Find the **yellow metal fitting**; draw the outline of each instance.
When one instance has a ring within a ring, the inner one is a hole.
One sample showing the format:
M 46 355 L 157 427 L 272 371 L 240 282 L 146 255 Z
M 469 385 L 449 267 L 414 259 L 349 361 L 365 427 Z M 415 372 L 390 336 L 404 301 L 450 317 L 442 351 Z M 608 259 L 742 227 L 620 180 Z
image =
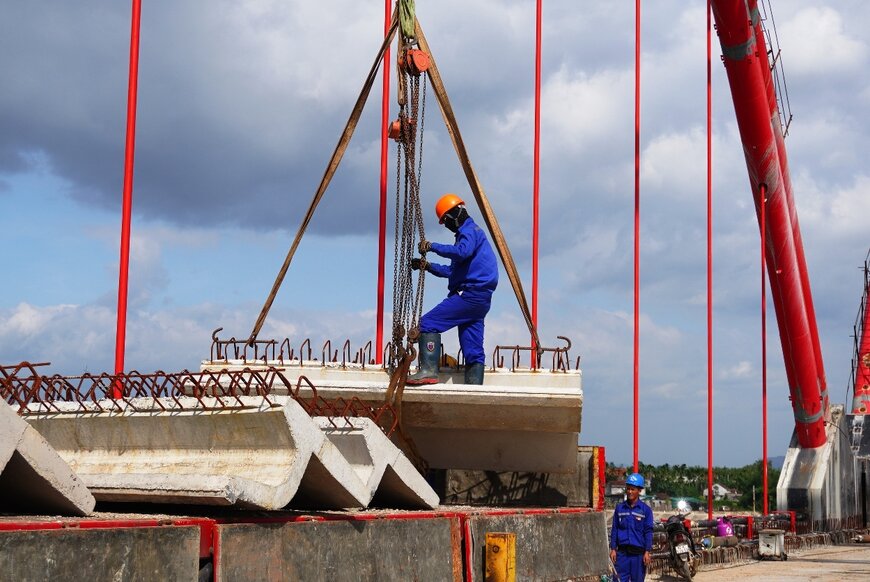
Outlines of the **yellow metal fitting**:
M 516 544 L 516 533 L 494 533 L 486 532 L 485 537 L 486 550 L 485 565 L 485 582 L 516 582 L 515 548 Z

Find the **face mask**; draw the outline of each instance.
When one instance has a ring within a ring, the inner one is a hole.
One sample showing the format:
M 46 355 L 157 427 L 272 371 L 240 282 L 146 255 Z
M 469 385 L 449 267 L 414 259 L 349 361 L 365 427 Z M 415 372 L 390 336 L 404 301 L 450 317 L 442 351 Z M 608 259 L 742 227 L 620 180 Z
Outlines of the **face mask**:
M 458 207 L 445 214 L 444 219 L 444 224 L 451 232 L 456 233 L 461 225 L 462 225 L 468 216 L 467 211 L 464 207 Z

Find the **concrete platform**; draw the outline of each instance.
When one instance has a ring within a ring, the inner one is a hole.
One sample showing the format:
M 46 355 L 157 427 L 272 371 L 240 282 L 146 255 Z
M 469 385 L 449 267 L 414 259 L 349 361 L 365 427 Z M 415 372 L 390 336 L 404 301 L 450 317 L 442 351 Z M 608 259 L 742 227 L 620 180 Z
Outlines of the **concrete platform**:
M 170 527 L 78 529 L 74 527 L 61 530 L 0 531 L 0 580 L 28 582 L 51 580 L 84 580 L 97 582 L 174 580 L 195 581 L 199 575 L 199 556 L 200 532 L 198 527 Z
M 486 532 L 505 531 L 516 533 L 517 580 L 598 580 L 608 562 L 603 514 L 576 510 L 509 510 L 502 508 L 439 508 L 433 511 L 272 512 L 265 515 L 211 508 L 211 517 L 188 517 L 168 515 L 98 514 L 90 519 L 59 519 L 34 518 L 30 521 L 0 517 L 0 580 L 196 580 L 243 580 L 297 580 L 333 582 L 368 580 L 405 582 L 409 580 L 465 581 L 484 580 L 483 547 Z
M 216 569 L 216 581 L 250 580 L 332 582 L 432 580 L 436 581 L 462 580 L 462 559 L 459 550 L 459 521 L 447 518 L 422 519 L 381 519 L 361 521 L 333 521 L 321 522 L 219 525 L 217 533 L 221 550 Z
M 483 387 L 460 384 L 463 374 L 459 371 L 442 373 L 440 384 L 424 386 L 406 386 L 402 400 L 402 413 L 405 430 L 431 468 L 560 473 L 573 473 L 576 469 L 576 447 L 580 433 L 583 397 L 580 371 L 555 371 L 500 368 L 494 371 L 487 369 Z M 277 366 L 294 388 L 302 375 L 316 387 L 317 394 L 327 399 L 356 397 L 365 402 L 379 404 L 384 402 L 389 378 L 383 368 L 353 364 L 323 364 L 317 361 L 291 362 L 268 361 L 257 363 L 250 361 L 203 361 L 201 369 L 205 371 L 256 369 Z M 311 392 L 302 382 L 300 396 L 311 397 Z
M 489 532 L 516 533 L 516 581 L 570 580 L 591 577 L 597 578 L 610 572 L 607 529 L 604 512 L 561 513 L 470 516 L 468 520 L 468 530 L 471 562 L 467 582 L 484 581 L 485 534 Z
M 212 398 L 150 399 L 146 398 L 86 404 L 56 403 L 61 412 L 27 414 L 28 421 L 41 431 L 100 501 L 229 505 L 260 509 L 279 509 L 289 505 L 321 509 L 366 507 L 378 490 L 379 482 L 367 481 L 293 398 L 276 396 L 267 401 L 261 397 L 239 397 L 232 408 L 225 408 Z M 404 482 L 403 506 L 431 507 L 434 494 L 417 473 L 413 484 Z M 385 453 L 383 445 L 372 446 L 382 480 L 388 466 L 401 466 L 396 449 Z M 374 425 L 361 423 L 359 433 L 370 432 Z
M 84 516 L 94 509 L 95 499 L 71 468 L 41 435 L 4 402 L 0 404 L 0 509 L 17 512 L 56 513 L 62 515 Z

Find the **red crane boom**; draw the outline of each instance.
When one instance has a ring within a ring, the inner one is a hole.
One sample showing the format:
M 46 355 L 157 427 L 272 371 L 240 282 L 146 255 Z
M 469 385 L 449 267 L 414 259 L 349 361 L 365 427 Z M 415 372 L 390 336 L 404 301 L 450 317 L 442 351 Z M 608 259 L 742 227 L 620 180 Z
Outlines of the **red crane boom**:
M 808 275 L 793 196 L 775 90 L 767 56 L 767 48 L 761 24 L 757 0 L 712 0 L 712 7 L 727 73 L 759 222 L 761 186 L 765 186 L 767 193 L 765 220 L 765 256 L 769 274 L 771 291 L 778 324 L 798 441 L 803 448 L 817 448 L 826 442 L 825 421 L 829 419 L 829 402 Z

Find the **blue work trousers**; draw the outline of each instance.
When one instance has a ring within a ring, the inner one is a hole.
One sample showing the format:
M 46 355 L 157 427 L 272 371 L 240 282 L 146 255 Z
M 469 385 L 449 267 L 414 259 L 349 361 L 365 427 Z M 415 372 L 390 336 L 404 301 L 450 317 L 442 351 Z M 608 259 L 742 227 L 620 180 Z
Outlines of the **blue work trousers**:
M 485 353 L 483 348 L 484 332 L 484 319 L 490 309 L 491 301 L 491 294 L 478 294 L 466 291 L 461 294 L 451 294 L 435 307 L 420 318 L 420 332 L 425 333 L 442 333 L 454 327 L 458 328 L 459 340 L 466 364 L 485 363 Z
M 643 555 L 628 555 L 618 551 L 615 565 L 620 582 L 643 582 L 645 577 L 646 568 L 643 562 Z

